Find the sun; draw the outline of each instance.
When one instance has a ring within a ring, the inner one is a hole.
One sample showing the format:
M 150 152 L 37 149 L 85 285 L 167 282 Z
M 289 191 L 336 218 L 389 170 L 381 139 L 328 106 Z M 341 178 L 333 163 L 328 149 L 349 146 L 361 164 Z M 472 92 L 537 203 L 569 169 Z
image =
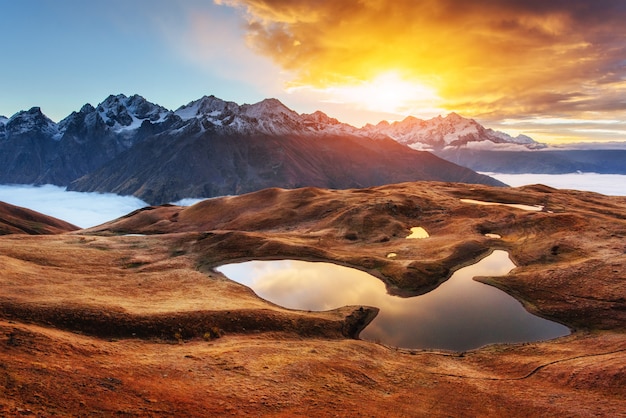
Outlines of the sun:
M 439 112 L 438 104 L 442 102 L 434 88 L 422 83 L 402 78 L 397 72 L 385 72 L 368 81 L 362 81 L 357 83 L 331 87 L 326 89 L 331 99 L 348 104 L 355 105 L 369 111 L 403 115 Z
M 318 86 L 288 82 L 286 92 L 307 103 L 317 103 L 317 110 L 324 110 L 330 114 L 338 115 L 339 119 L 357 126 L 369 123 L 376 123 L 383 119 L 389 121 L 398 121 L 410 115 L 422 118 L 428 118 L 447 113 L 444 100 L 439 96 L 435 87 L 436 79 L 431 83 L 420 80 L 414 77 L 401 76 L 402 71 L 387 71 L 380 72 L 370 79 L 358 78 L 343 78 L 326 85 Z

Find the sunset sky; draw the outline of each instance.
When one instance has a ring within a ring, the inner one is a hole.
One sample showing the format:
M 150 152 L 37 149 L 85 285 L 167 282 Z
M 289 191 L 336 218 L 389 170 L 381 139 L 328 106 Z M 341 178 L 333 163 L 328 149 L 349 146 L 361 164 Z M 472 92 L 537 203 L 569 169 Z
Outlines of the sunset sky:
M 524 133 L 542 142 L 583 141 L 626 141 L 626 0 L 401 0 L 389 1 L 285 0 L 120 0 L 98 1 L 70 0 L 0 0 L 1 26 L 0 115 L 8 116 L 36 105 L 56 122 L 86 103 L 96 104 L 111 94 L 140 94 L 149 100 L 172 109 L 209 94 L 243 104 L 274 96 L 299 113 L 321 110 L 354 126 L 386 120 L 399 120 L 410 114 L 425 119 L 453 111 L 510 134 Z

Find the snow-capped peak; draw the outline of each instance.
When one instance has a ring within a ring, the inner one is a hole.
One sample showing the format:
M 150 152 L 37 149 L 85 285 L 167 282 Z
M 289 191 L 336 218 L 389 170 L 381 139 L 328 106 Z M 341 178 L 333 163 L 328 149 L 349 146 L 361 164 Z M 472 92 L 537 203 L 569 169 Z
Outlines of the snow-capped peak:
M 214 126 L 240 133 L 253 134 L 316 134 L 321 132 L 328 133 L 328 128 L 335 133 L 339 126 L 350 126 L 339 123 L 336 119 L 330 118 L 321 112 L 316 112 L 311 115 L 305 114 L 301 115 L 290 109 L 277 99 L 272 98 L 263 100 L 257 103 L 239 105 L 233 102 L 224 101 L 213 96 L 205 96 L 199 99 L 179 108 L 174 113 L 185 121 L 196 119 L 202 120 L 201 130 L 208 128 L 206 121 Z
M 59 131 L 56 123 L 55 123 L 42 113 L 40 107 L 33 107 L 27 111 L 21 111 L 12 116 L 5 124 L 7 135 L 17 135 L 31 133 L 37 133 L 40 135 L 53 138 L 58 140 L 59 135 Z
M 135 95 L 128 97 L 122 94 L 117 95 L 111 95 L 96 107 L 96 110 L 105 123 L 111 128 L 117 132 L 132 130 L 140 127 L 142 123 L 146 120 L 156 123 L 162 122 L 172 112 L 164 108 L 149 102 L 141 96 Z
M 303 114 L 301 115 L 306 124 L 312 124 L 336 125 L 342 124 L 336 119 L 330 117 L 321 111 L 317 111 L 311 114 Z
M 197 100 L 191 102 L 177 109 L 174 113 L 175 114 L 185 121 L 196 118 L 204 118 L 208 117 L 218 121 L 221 116 L 238 112 L 239 106 L 237 103 L 222 100 L 212 95 L 210 96 L 204 96 Z
M 40 109 L 36 107 L 19 113 L 10 118 L 0 117 L 0 134 L 4 137 L 17 133 L 36 129 L 55 139 L 59 139 L 69 132 L 74 139 L 83 138 L 85 132 L 95 129 L 123 133 L 126 140 L 132 141 L 134 131 L 147 121 L 157 124 L 168 121 L 173 123 L 160 124 L 165 129 L 172 128 L 184 132 L 203 132 L 207 130 L 222 130 L 229 134 L 261 135 L 298 135 L 309 136 L 332 135 L 348 135 L 382 139 L 390 138 L 415 149 L 436 151 L 451 147 L 467 147 L 488 149 L 505 146 L 523 147 L 527 149 L 541 148 L 545 146 L 524 135 L 513 137 L 505 133 L 485 128 L 477 122 L 454 113 L 425 120 L 412 116 L 393 123 L 382 121 L 375 125 L 368 124 L 359 129 L 332 118 L 320 111 L 309 114 L 298 114 L 273 97 L 256 103 L 239 105 L 234 102 L 222 100 L 212 95 L 203 97 L 179 108 L 174 112 L 149 102 L 140 95 L 127 96 L 120 94 L 110 96 L 94 108 L 89 104 L 84 105 L 79 112 L 74 112 L 57 125 L 42 114 Z
M 444 117 L 440 115 L 429 120 L 423 120 L 410 116 L 401 121 L 392 123 L 380 123 L 376 125 L 367 125 L 363 129 L 371 135 L 381 136 L 385 135 L 412 148 L 422 150 L 440 150 L 448 147 L 473 146 L 477 144 L 513 144 L 523 146 L 527 148 L 539 148 L 543 146 L 526 136 L 520 135 L 516 139 L 505 133 L 485 128 L 473 119 L 467 119 L 453 112 Z
M 79 112 L 79 113 L 86 114 L 94 112 L 96 109 L 90 104 L 88 103 L 82 106 Z
M 281 114 L 296 118 L 299 116 L 298 114 L 287 107 L 281 102 L 273 97 L 269 99 L 265 99 L 255 104 L 245 104 L 241 106 L 241 113 L 246 116 L 254 118 L 260 118 L 275 117 Z

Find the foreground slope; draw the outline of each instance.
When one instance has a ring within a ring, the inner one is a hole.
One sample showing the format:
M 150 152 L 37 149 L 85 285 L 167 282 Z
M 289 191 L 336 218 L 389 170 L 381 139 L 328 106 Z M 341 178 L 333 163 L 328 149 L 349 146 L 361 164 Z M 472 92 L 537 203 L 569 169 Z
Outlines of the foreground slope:
M 29 234 L 33 235 L 48 234 L 57 234 L 72 231 L 79 229 L 78 227 L 61 220 L 24 208 L 12 205 L 4 202 L 0 202 L 0 235 L 15 234 Z
M 478 416 L 619 416 L 626 408 L 626 303 L 624 299 L 626 214 L 626 199 L 536 186 L 513 189 L 426 182 L 350 190 L 301 189 L 293 190 L 270 189 L 246 195 L 208 200 L 187 208 L 172 206 L 149 207 L 96 228 L 51 237 L 7 236 L 0 238 L 0 387 L 0 411 L 4 414 L 166 416 L 248 415 L 297 416 Z M 284 309 L 257 298 L 250 290 L 225 278 L 213 268 L 224 263 L 255 258 L 293 258 L 330 261 L 363 269 L 386 281 L 389 290 L 403 295 L 421 293 L 443 281 L 452 271 L 483 256 L 493 249 L 506 249 L 519 267 L 503 278 L 479 278 L 519 298 L 529 310 L 572 327 L 573 335 L 553 341 L 513 345 L 495 345 L 464 353 L 396 349 L 352 339 L 377 310 L 358 306 L 326 312 L 307 312 Z M 544 211 L 528 211 L 506 206 L 480 206 L 460 199 L 544 206 Z M 405 240 L 412 226 L 424 227 L 431 235 L 426 240 Z

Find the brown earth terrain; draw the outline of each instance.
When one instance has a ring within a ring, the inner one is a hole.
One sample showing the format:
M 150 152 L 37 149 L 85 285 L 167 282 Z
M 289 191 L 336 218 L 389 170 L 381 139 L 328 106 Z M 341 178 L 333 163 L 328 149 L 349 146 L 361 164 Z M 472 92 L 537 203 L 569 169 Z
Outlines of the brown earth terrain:
M 164 206 L 145 208 L 99 227 L 56 235 L 38 236 L 17 233 L 0 237 L 0 416 L 239 416 L 626 416 L 626 198 L 537 186 L 514 188 L 420 182 L 353 190 L 297 189 L 269 189 L 245 195 L 207 200 L 190 207 Z M 361 269 L 383 280 L 391 293 L 409 297 L 436 287 L 456 270 L 498 249 L 506 250 L 518 267 L 506 276 L 476 278 L 500 288 L 520 300 L 530 312 L 569 325 L 573 334 L 551 341 L 520 344 L 497 344 L 461 353 L 432 350 L 407 350 L 357 339 L 359 332 L 378 313 L 376 307 L 354 306 L 323 312 L 288 310 L 270 303 L 214 270 L 219 265 L 235 261 L 285 258 L 332 262 Z M 465 203 L 461 199 L 543 206 L 540 212 L 506 206 Z M 430 238 L 407 241 L 412 226 L 427 229 Z
M 67 222 L 24 208 L 16 206 L 0 201 L 0 235 L 17 234 L 45 235 L 52 234 L 57 234 L 77 230 L 80 228 Z

